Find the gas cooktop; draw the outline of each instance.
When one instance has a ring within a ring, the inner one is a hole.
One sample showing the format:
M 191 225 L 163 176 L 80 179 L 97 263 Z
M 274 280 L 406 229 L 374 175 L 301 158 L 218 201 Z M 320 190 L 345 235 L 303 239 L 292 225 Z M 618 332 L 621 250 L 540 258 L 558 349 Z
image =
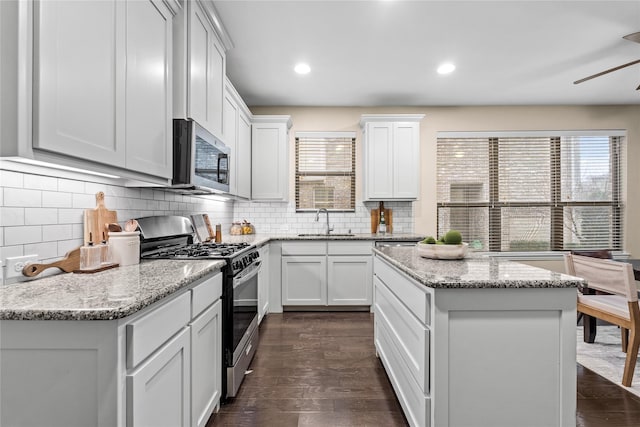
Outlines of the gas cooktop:
M 160 246 L 155 249 L 142 254 L 142 259 L 220 259 L 233 257 L 250 246 L 248 243 L 194 243 L 191 244 Z

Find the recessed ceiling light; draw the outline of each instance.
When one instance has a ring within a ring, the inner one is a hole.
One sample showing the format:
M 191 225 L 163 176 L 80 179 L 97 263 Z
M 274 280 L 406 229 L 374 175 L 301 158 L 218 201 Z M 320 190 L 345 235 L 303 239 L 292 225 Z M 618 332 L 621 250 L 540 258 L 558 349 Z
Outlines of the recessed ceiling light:
M 443 64 L 442 64 L 438 67 L 437 72 L 440 74 L 448 74 L 454 71 L 456 67 L 455 66 L 454 64 L 450 63 L 445 63 Z
M 309 73 L 311 69 L 309 65 L 305 63 L 299 63 L 294 67 L 294 71 L 299 74 L 307 74 Z

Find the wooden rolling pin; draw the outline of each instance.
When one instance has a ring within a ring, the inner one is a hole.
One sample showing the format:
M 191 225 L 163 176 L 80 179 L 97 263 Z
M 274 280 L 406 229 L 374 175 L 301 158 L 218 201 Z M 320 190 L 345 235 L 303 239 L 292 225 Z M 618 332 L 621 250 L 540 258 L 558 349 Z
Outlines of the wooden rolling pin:
M 22 271 L 23 275 L 30 277 L 33 277 L 41 273 L 46 269 L 54 267 L 58 268 L 65 272 L 72 272 L 80 268 L 80 247 L 79 247 L 66 253 L 63 259 L 51 263 L 43 264 L 39 264 L 35 263 L 26 265 Z

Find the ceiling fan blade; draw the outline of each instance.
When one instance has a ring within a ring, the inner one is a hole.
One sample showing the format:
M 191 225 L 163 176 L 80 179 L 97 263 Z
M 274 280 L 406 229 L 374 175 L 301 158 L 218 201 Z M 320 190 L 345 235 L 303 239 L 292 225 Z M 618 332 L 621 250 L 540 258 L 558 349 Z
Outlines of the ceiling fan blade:
M 621 69 L 632 65 L 640 63 L 640 59 L 634 61 L 615 67 L 606 70 L 590 76 L 581 79 L 573 82 L 575 83 L 573 84 L 578 84 L 592 79 Z
M 622 37 L 624 38 L 624 39 L 638 43 L 640 43 L 640 32 L 636 32 Z
M 640 85 L 637 85 L 639 86 L 635 89 L 638 91 L 640 91 Z

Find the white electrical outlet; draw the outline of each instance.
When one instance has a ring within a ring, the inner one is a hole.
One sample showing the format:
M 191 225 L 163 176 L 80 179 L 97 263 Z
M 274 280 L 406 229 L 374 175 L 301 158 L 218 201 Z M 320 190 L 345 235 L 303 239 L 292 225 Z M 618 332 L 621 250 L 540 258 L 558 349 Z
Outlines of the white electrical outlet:
M 25 255 L 27 256 L 14 257 L 10 257 L 6 258 L 6 263 L 4 279 L 9 279 L 17 277 L 27 277 L 22 275 L 22 271 L 25 265 L 29 262 L 34 262 L 38 260 L 38 255 Z

